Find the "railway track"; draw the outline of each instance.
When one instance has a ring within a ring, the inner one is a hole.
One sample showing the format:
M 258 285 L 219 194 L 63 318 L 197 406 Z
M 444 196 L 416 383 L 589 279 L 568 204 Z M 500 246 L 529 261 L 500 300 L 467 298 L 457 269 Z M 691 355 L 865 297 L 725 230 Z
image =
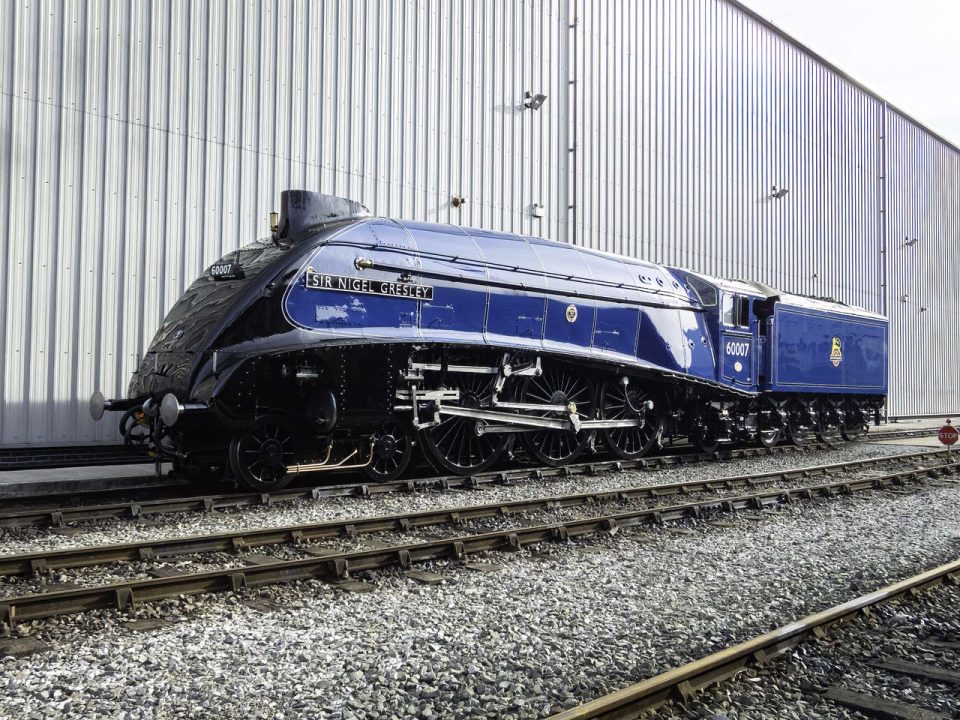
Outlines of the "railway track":
M 454 525 L 480 519 L 513 515 L 535 511 L 661 498 L 670 496 L 758 487 L 772 483 L 924 462 L 922 470 L 936 472 L 939 467 L 936 463 L 947 456 L 941 451 L 904 454 L 866 460 L 858 460 L 787 470 L 739 475 L 711 480 L 688 480 L 679 482 L 511 501 L 365 518 L 352 518 L 262 530 L 243 530 L 212 535 L 63 550 L 56 550 L 0 557 L 0 577 L 22 575 L 124 561 L 154 560 L 201 553 L 240 551 L 272 545 L 293 544 L 338 537 L 348 537 L 379 532 L 403 531 L 440 525 Z
M 902 430 L 875 432 L 869 432 L 862 440 L 872 441 L 879 440 L 902 439 L 917 438 L 936 437 L 938 428 L 924 428 L 922 429 Z
M 598 533 L 614 533 L 623 528 L 657 525 L 742 510 L 756 510 L 796 501 L 845 495 L 958 472 L 960 463 L 952 462 L 929 467 L 914 467 L 878 476 L 853 478 L 814 485 L 758 491 L 747 494 L 570 519 L 538 525 L 514 526 L 502 530 L 367 550 L 335 551 L 304 559 L 271 562 L 240 568 L 229 568 L 8 598 L 0 600 L 0 622 L 7 624 L 103 608 L 130 609 L 141 603 L 185 595 L 223 591 L 241 591 L 249 587 L 314 578 L 343 581 L 353 572 L 398 567 L 407 569 L 416 563 L 439 560 L 460 560 L 480 552 L 517 550 L 543 542 L 563 541 Z M 360 520 L 356 519 L 305 527 L 246 532 L 241 535 L 213 536 L 172 541 L 171 551 L 195 552 L 223 549 L 242 550 L 254 543 L 304 542 L 312 539 L 386 530 L 403 531 L 429 524 L 454 524 L 485 517 L 504 516 L 532 510 L 594 504 L 605 499 L 631 499 L 628 491 L 621 490 L 609 493 L 590 493 Z M 132 559 L 151 559 L 163 543 L 141 544 L 94 548 L 0 559 L 8 575 L 39 571 L 58 565 L 64 567 Z M 788 472 L 787 475 L 868 467 L 879 464 L 879 460 L 837 464 Z M 686 488 L 710 489 L 711 484 L 723 487 L 724 480 L 675 484 L 674 491 Z M 641 497 L 656 497 L 667 485 L 632 489 Z M 939 453 L 914 453 L 909 455 L 928 457 Z M 756 479 L 741 478 L 745 485 Z
M 550 720 L 607 720 L 633 718 L 673 700 L 686 701 L 708 686 L 720 683 L 753 666 L 766 665 L 771 659 L 792 649 L 814 636 L 822 636 L 834 624 L 870 613 L 870 609 L 910 594 L 948 582 L 960 585 L 960 560 L 956 560 L 818 613 L 810 615 L 741 643 L 650 678 L 601 698 L 553 715 Z M 914 709 L 915 714 L 909 714 L 910 706 L 838 687 L 830 687 L 823 696 L 828 700 L 856 709 L 875 717 L 896 718 L 934 719 L 946 717 L 933 712 Z M 960 675 L 951 669 L 921 666 L 915 662 L 880 662 L 880 668 L 907 674 L 925 674 L 927 678 L 942 682 L 960 683 Z
M 407 479 L 384 483 L 366 482 L 298 487 L 272 493 L 242 492 L 215 493 L 199 492 L 171 496 L 167 494 L 177 489 L 176 485 L 159 488 L 134 488 L 122 492 L 131 498 L 113 502 L 76 502 L 77 495 L 70 496 L 58 505 L 56 496 L 42 498 L 41 502 L 27 503 L 38 498 L 17 498 L 0 510 L 0 527 L 61 526 L 68 523 L 111 518 L 133 518 L 183 512 L 208 512 L 330 497 L 355 496 L 422 489 L 470 488 L 485 484 L 514 482 L 523 480 L 624 469 L 646 469 L 714 461 L 724 461 L 761 456 L 831 449 L 838 446 L 829 443 L 816 443 L 803 446 L 782 445 L 769 449 L 760 447 L 725 450 L 711 454 L 685 452 L 642 458 L 634 461 L 602 460 L 573 464 L 559 468 L 547 467 L 504 469 L 467 476 L 448 475 Z M 868 438 L 877 440 L 930 436 L 933 432 L 928 429 L 869 434 Z M 93 491 L 87 497 L 108 499 L 117 491 Z
M 917 463 L 930 463 L 922 470 L 936 472 L 939 466 L 935 463 L 947 456 L 941 451 L 914 453 L 762 473 L 754 473 L 710 480 L 697 480 L 520 500 L 365 518 L 352 518 L 286 527 L 236 531 L 212 535 L 63 550 L 56 550 L 0 557 L 0 577 L 41 573 L 52 570 L 84 567 L 126 561 L 156 560 L 186 555 L 217 552 L 235 552 L 267 546 L 293 544 L 338 537 L 351 537 L 369 533 L 403 531 L 440 525 L 452 525 L 494 517 L 516 515 L 527 512 L 661 498 L 670 496 L 751 488 L 774 483 Z M 914 466 L 908 472 L 918 472 Z
M 826 442 L 800 446 L 785 445 L 767 449 L 761 447 L 734 449 L 711 454 L 699 453 L 681 453 L 642 458 L 634 461 L 612 460 L 599 460 L 556 467 L 541 467 L 491 471 L 467 476 L 450 475 L 405 479 L 381 483 L 364 482 L 294 488 L 271 493 L 243 492 L 212 494 L 202 494 L 90 505 L 72 505 L 0 508 L 0 528 L 51 526 L 58 527 L 68 523 L 113 518 L 126 518 L 130 519 L 174 513 L 219 511 L 333 497 L 360 497 L 386 493 L 444 489 L 472 489 L 483 485 L 502 484 L 554 477 L 562 477 L 632 469 L 652 469 L 708 462 L 778 455 L 792 455 L 812 451 L 833 449 L 837 446 Z

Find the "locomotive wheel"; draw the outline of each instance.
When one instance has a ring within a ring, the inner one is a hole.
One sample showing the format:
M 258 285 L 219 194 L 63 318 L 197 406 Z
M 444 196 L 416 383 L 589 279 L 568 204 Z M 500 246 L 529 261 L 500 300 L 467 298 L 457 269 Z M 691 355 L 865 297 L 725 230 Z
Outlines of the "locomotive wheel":
M 370 464 L 364 468 L 364 473 L 371 479 L 377 482 L 388 482 L 401 476 L 409 465 L 414 449 L 413 437 L 397 422 L 389 421 L 382 426 L 374 436 L 373 454 Z
M 718 451 L 721 444 L 719 438 L 705 430 L 694 435 L 690 438 L 696 448 L 700 453 L 713 454 Z
M 251 489 L 261 491 L 270 491 L 279 490 L 290 484 L 294 476 L 287 471 L 288 466 L 296 462 L 294 433 L 285 419 L 278 416 L 266 416 L 260 420 L 256 427 L 235 436 L 230 445 L 229 452 L 230 466 L 239 483 Z
M 787 422 L 787 437 L 792 444 L 799 446 L 809 443 L 814 437 L 815 430 L 807 426 L 800 423 L 801 418 L 806 422 L 808 422 L 809 415 L 807 406 L 800 404 L 790 409 Z
M 758 440 L 764 448 L 770 449 L 774 447 L 779 443 L 783 436 L 783 428 L 775 427 L 760 429 L 757 434 Z
M 842 422 L 836 416 L 835 410 L 826 403 L 819 408 L 817 415 L 817 429 L 816 433 L 819 440 L 826 443 L 834 443 L 839 441 L 842 433 Z
M 844 423 L 841 428 L 842 436 L 846 441 L 857 441 L 863 438 L 867 433 L 867 426 L 862 423 Z
M 762 446 L 767 449 L 775 447 L 783 438 L 785 434 L 785 430 L 780 419 L 779 408 L 775 405 L 770 405 L 767 410 L 761 407 L 757 414 L 759 427 L 757 434 L 757 438 Z M 774 422 L 770 422 L 770 416 L 777 418 Z
M 499 461 L 513 445 L 513 435 L 501 433 L 477 435 L 477 420 L 463 417 L 445 416 L 438 425 L 423 430 L 421 436 L 428 460 L 450 473 L 464 475 L 483 471 Z M 460 393 L 459 406 L 472 409 L 488 407 L 492 397 L 495 381 L 493 376 L 473 373 L 451 373 L 445 383 L 448 389 L 458 389 Z
M 596 394 L 594 383 L 588 378 L 577 375 L 563 365 L 552 365 L 545 368 L 541 376 L 526 377 L 520 392 L 520 402 L 569 406 L 574 403 L 578 416 L 591 419 L 594 415 L 594 401 Z M 523 443 L 529 454 L 539 462 L 551 466 L 560 466 L 576 458 L 586 447 L 590 441 L 590 432 L 575 433 L 571 430 L 537 430 L 523 433 Z M 557 417 L 556 412 L 543 412 L 543 417 Z
M 601 386 L 599 398 L 600 418 L 608 420 L 645 419 L 643 426 L 603 429 L 602 433 L 607 446 L 618 457 L 629 460 L 641 457 L 648 453 L 658 441 L 663 429 L 663 416 L 655 402 L 653 410 L 647 411 L 643 405 L 652 399 L 652 394 L 636 386 L 627 385 L 611 380 L 604 380 Z
M 841 430 L 843 438 L 848 441 L 857 441 L 864 437 L 867 433 L 868 429 L 867 425 L 862 419 L 860 408 L 853 406 L 841 415 L 842 419 Z

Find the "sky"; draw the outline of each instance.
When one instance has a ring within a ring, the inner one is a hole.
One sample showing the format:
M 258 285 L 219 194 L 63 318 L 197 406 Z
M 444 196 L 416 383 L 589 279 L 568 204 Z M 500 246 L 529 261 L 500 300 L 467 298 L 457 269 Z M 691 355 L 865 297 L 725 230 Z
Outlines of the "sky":
M 740 0 L 747 6 L 831 62 L 859 82 L 954 144 L 960 146 L 960 0 L 800 0 Z

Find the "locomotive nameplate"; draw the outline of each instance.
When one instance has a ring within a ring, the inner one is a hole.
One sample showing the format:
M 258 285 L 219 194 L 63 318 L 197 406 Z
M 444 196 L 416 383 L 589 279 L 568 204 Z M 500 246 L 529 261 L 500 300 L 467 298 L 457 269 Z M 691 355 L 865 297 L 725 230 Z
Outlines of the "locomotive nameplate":
M 433 287 L 409 283 L 334 275 L 316 272 L 313 268 L 307 268 L 305 279 L 305 287 L 310 290 L 316 290 L 366 294 L 420 300 L 433 300 Z

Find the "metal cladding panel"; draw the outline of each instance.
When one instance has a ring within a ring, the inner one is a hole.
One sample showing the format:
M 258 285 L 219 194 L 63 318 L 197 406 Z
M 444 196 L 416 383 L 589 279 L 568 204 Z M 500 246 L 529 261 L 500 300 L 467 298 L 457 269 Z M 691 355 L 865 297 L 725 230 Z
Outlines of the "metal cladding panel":
M 267 230 L 266 219 L 284 188 L 305 187 L 360 200 L 381 215 L 461 224 L 562 238 L 566 201 L 552 202 L 565 177 L 555 158 L 562 118 L 549 104 L 540 113 L 522 109 L 524 91 L 546 92 L 557 107 L 565 76 L 561 24 L 567 3 L 553 0 L 516 3 L 431 0 L 415 2 L 277 0 L 129 3 L 122 0 L 65 0 L 56 3 L 0 3 L 0 217 L 5 221 L 0 260 L 0 381 L 0 445 L 47 444 L 117 440 L 113 427 L 88 420 L 85 400 L 95 388 L 119 395 L 162 318 L 190 282 L 212 261 Z M 534 219 L 528 209 L 533 202 L 546 205 L 546 217 Z M 452 196 L 468 198 L 460 210 L 451 207 Z
M 884 103 L 727 0 L 487 0 L 267 0 L 130 3 L 123 0 L 52 0 L 48 3 L 0 2 L 0 298 L 0 445 L 115 441 L 114 428 L 87 419 L 86 399 L 95 387 L 119 395 L 166 312 L 203 266 L 262 233 L 282 189 L 301 187 L 356 199 L 381 216 L 457 224 L 548 237 L 719 275 L 759 280 L 793 292 L 827 295 L 883 312 L 881 193 Z M 905 118 L 892 113 L 888 218 L 893 253 L 896 228 L 956 245 L 957 153 Z M 924 317 L 905 320 L 903 343 L 894 317 L 891 412 L 900 414 L 960 407 L 954 397 L 919 388 L 909 373 L 955 336 L 940 329 L 946 317 L 931 301 Z M 950 303 L 951 277 L 923 240 L 913 279 L 901 278 L 891 256 L 890 284 L 922 281 Z M 524 109 L 526 91 L 548 95 L 540 110 Z M 790 192 L 780 200 L 771 197 L 773 184 Z
M 879 143 L 883 103 L 826 68 L 756 20 L 728 4 L 711 0 L 598 3 L 576 0 L 574 63 L 575 211 L 571 233 L 577 243 L 726 277 L 754 279 L 793 292 L 828 295 L 878 311 L 883 304 L 878 272 L 881 242 Z M 772 197 L 775 187 L 789 190 L 784 198 Z
M 960 407 L 960 368 L 954 358 L 960 343 L 960 317 L 957 312 L 960 295 L 960 152 L 925 132 L 895 110 L 887 112 L 886 141 L 887 156 L 888 308 L 891 325 L 891 410 L 897 415 L 943 414 L 955 413 Z

